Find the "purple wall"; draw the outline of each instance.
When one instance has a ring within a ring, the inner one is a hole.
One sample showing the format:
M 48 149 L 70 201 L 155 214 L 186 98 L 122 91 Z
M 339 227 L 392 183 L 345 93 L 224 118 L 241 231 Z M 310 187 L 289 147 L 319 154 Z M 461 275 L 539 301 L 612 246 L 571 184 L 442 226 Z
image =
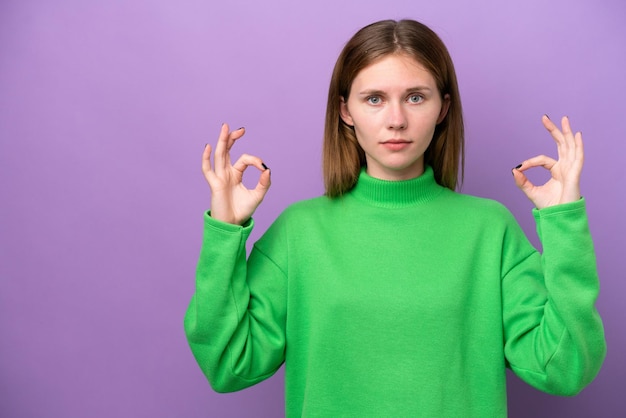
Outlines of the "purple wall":
M 626 347 L 623 268 L 626 230 L 624 194 L 626 139 L 622 125 L 625 117 L 626 7 L 621 0 L 419 1 L 414 0 L 360 1 L 316 0 L 303 5 L 291 1 L 109 0 L 4 1 L 0 2 L 0 407 L 1 417 L 274 417 L 283 415 L 282 374 L 244 392 L 222 396 L 212 392 L 192 357 L 184 337 L 182 319 L 194 286 L 194 271 L 201 238 L 202 212 L 209 204 L 209 190 L 202 177 L 199 162 L 204 143 L 215 141 L 221 122 L 247 127 L 247 136 L 236 150 L 261 155 L 273 171 L 273 187 L 257 214 L 256 238 L 289 202 L 321 194 L 320 150 L 326 91 L 332 65 L 345 40 L 359 27 L 379 19 L 411 17 L 429 24 L 447 43 L 457 66 L 467 121 L 467 165 L 464 192 L 495 198 L 507 205 L 535 240 L 529 204 L 513 184 L 509 169 L 525 158 L 541 153 L 555 154 L 555 146 L 540 124 L 541 114 L 570 116 L 575 129 L 583 130 L 587 155 L 583 184 L 598 255 L 603 292 L 597 304 L 605 322 L 609 352 L 603 369 L 595 382 L 576 398 L 552 398 L 510 378 L 510 417 L 614 417 L 626 410 L 624 354 Z

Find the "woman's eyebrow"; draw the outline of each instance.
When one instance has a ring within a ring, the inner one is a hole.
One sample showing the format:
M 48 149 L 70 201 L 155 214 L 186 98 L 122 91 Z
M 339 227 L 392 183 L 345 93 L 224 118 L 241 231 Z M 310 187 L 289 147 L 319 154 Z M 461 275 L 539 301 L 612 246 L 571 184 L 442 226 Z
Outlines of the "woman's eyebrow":
M 366 96 L 373 95 L 384 95 L 385 93 L 383 90 L 369 89 L 365 90 L 364 90 L 358 93 L 360 95 L 368 95 Z
M 375 89 L 368 89 L 361 91 L 357 94 L 362 95 L 384 95 L 387 93 L 383 90 Z M 433 90 L 429 87 L 425 86 L 414 86 L 416 87 L 411 87 L 406 89 L 405 92 L 406 93 L 414 92 L 419 91 L 430 92 Z

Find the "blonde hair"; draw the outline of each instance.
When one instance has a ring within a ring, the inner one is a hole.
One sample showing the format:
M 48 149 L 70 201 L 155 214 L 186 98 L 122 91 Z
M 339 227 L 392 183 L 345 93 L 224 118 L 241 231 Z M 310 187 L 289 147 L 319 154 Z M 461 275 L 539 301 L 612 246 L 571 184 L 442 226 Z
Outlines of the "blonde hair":
M 461 104 L 455 71 L 451 58 L 443 42 L 430 28 L 414 20 L 386 20 L 371 24 L 359 30 L 348 42 L 343 49 L 334 67 L 329 89 L 325 123 L 323 151 L 323 173 L 327 197 L 339 197 L 354 187 L 362 167 L 366 165 L 365 154 L 357 141 L 353 127 L 346 124 L 340 117 L 340 102 L 342 98 L 347 101 L 353 80 L 361 70 L 389 54 L 402 53 L 412 57 L 429 71 L 435 80 L 442 99 L 448 94 L 450 103 L 447 114 L 442 122 L 437 125 L 433 138 L 425 153 L 425 163 L 433 168 L 435 179 L 440 185 L 455 190 L 459 176 L 459 164 L 461 168 L 461 182 L 463 175 L 464 153 L 464 129 Z

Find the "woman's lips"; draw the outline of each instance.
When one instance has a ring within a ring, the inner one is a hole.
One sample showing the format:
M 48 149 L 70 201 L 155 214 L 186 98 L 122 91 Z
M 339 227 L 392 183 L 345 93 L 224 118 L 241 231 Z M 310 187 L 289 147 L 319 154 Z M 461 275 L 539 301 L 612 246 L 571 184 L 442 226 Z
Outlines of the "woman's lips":
M 408 147 L 411 143 L 411 141 L 405 140 L 399 140 L 391 139 L 393 140 L 388 140 L 381 143 L 384 147 L 390 150 L 395 151 L 399 151 L 404 149 Z

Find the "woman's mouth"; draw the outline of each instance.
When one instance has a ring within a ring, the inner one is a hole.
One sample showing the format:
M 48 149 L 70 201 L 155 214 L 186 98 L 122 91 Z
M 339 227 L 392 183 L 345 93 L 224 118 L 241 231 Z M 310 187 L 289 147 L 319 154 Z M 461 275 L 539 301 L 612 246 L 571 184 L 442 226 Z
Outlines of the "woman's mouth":
M 400 151 L 408 147 L 411 143 L 412 142 L 408 140 L 396 139 L 392 139 L 382 142 L 381 145 L 382 145 L 386 148 L 392 151 Z

